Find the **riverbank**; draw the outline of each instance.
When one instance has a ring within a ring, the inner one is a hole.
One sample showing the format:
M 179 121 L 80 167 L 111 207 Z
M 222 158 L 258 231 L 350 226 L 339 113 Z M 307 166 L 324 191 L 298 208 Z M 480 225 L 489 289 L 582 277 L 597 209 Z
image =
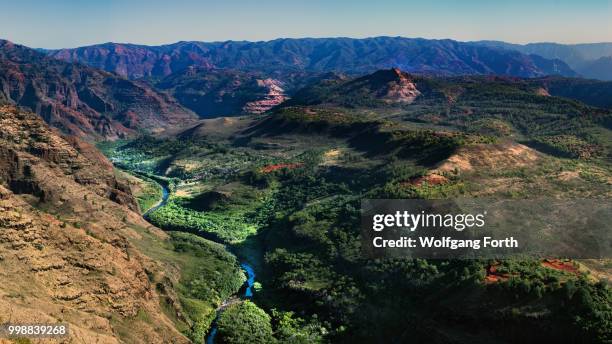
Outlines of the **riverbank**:
M 158 183 L 160 187 L 162 192 L 162 196 L 158 203 L 154 205 L 142 213 L 143 218 L 147 219 L 147 215 L 156 210 L 160 208 L 166 204 L 169 198 L 170 194 L 170 192 L 168 188 Z
M 246 261 L 241 261 L 240 266 L 245 274 L 247 279 L 239 291 L 245 290 L 238 296 L 234 295 L 223 301 L 221 305 L 216 310 L 215 320 L 212 322 L 211 326 L 207 332 L 208 334 L 206 340 L 206 344 L 213 344 L 215 340 L 218 331 L 217 324 L 219 317 L 224 310 L 231 305 L 240 302 L 244 299 L 248 299 L 252 298 L 256 275 L 254 268 Z M 162 189 L 162 198 L 156 205 L 150 208 L 142 214 L 143 218 L 148 221 L 148 215 L 160 208 L 166 205 L 171 194 L 171 190 L 165 185 L 158 183 L 159 187 Z M 229 249 L 227 251 L 232 252 Z

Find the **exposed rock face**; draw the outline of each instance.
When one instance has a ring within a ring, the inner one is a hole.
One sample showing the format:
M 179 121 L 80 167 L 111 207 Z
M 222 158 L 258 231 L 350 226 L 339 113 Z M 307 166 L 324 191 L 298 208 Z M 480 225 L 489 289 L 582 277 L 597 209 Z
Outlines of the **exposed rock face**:
M 252 113 L 256 114 L 265 112 L 278 105 L 287 99 L 288 99 L 283 88 L 278 80 L 268 78 L 263 80 L 256 80 L 257 86 L 262 89 L 261 99 L 246 103 L 242 110 L 246 113 Z
M 538 88 L 535 90 L 536 95 L 548 97 L 550 96 L 550 94 L 546 88 L 542 87 Z
M 144 84 L 129 81 L 110 73 L 75 64 L 66 63 L 46 56 L 34 50 L 6 41 L 0 40 L 0 97 L 12 103 L 29 108 L 44 118 L 46 122 L 69 134 L 81 137 L 115 139 L 134 133 L 138 130 L 158 131 L 171 126 L 176 126 L 195 119 L 195 115 L 178 104 L 171 96 L 156 91 Z
M 87 145 L 72 146 L 75 141 L 66 140 L 53 132 L 36 114 L 24 113 L 11 106 L 1 106 L 0 112 L 0 225 L 0 322 L 66 322 L 70 324 L 70 336 L 59 342 L 72 343 L 104 343 L 135 342 L 152 343 L 187 342 L 160 309 L 158 292 L 149 280 L 147 273 L 161 269 L 137 250 L 127 239 L 134 236 L 132 226 L 149 226 L 132 209 L 136 209 L 136 203 L 125 185 L 115 177 L 105 161 L 91 160 L 96 156 Z M 146 314 L 148 321 L 138 319 L 137 314 Z
M 203 68 L 189 67 L 183 71 L 172 75 L 160 81 L 156 86 L 169 92 L 184 105 L 195 112 L 203 118 L 207 118 L 219 116 L 232 116 L 250 113 L 259 113 L 264 112 L 287 99 L 282 84 L 279 80 L 265 77 L 257 73 L 250 73 L 233 70 L 222 70 Z
M 332 75 L 321 79 L 295 93 L 290 100 L 286 101 L 282 106 L 308 105 L 328 104 L 352 107 L 356 106 L 395 105 L 401 105 L 413 103 L 422 93 L 418 88 L 418 84 L 411 75 L 395 68 L 378 71 L 355 79 L 348 79 L 344 77 Z
M 396 68 L 394 68 L 389 71 L 384 71 L 378 72 L 383 81 L 388 80 L 387 84 L 382 87 L 378 90 L 378 96 L 387 103 L 412 103 L 421 93 L 417 88 L 415 84 L 407 73 L 404 73 Z M 373 76 L 377 74 L 376 72 Z
M 52 187 L 58 179 L 52 176 L 58 173 L 62 179 L 69 179 L 92 190 L 98 195 L 112 200 L 127 206 L 133 210 L 137 210 L 137 204 L 129 192 L 129 187 L 125 185 L 114 176 L 110 163 L 90 145 L 75 138 L 67 140 L 55 133 L 43 123 L 39 117 L 31 113 L 20 112 L 17 108 L 10 106 L 1 106 L 0 111 L 0 143 L 0 181 L 16 193 L 31 193 L 39 196 L 42 201 L 49 201 L 60 200 L 65 189 Z

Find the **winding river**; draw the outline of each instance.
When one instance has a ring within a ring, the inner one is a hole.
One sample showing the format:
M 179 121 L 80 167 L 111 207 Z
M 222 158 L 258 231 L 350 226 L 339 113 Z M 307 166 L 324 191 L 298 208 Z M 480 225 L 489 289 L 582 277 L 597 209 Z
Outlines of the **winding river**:
M 170 195 L 170 191 L 169 190 L 166 186 L 159 183 L 157 183 L 162 189 L 162 199 L 155 205 L 147 210 L 142 214 L 143 218 L 147 219 L 148 214 L 158 209 L 166 204 L 168 200 Z
M 252 266 L 248 263 L 243 261 L 240 265 L 247 277 L 244 286 L 244 294 L 240 297 L 247 299 L 252 297 L 256 274 Z M 167 186 L 157 182 L 157 183 L 162 189 L 162 199 L 155 205 L 144 212 L 142 216 L 146 220 L 148 220 L 148 215 L 154 211 L 167 204 L 171 192 Z M 210 331 L 208 336 L 206 339 L 206 344 L 214 344 L 214 343 L 218 329 L 217 324 L 221 311 L 230 303 L 226 299 L 217 310 L 217 314 L 215 319 L 211 325 Z

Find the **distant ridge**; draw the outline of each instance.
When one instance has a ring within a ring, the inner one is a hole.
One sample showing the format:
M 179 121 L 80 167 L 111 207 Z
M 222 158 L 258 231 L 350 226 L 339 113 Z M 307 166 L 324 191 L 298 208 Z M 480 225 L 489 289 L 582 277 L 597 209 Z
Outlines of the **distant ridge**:
M 534 54 L 549 59 L 558 59 L 563 61 L 582 76 L 584 77 L 603 80 L 612 80 L 612 42 L 574 44 L 544 43 L 514 44 L 498 41 L 479 41 L 471 43 L 479 46 L 483 46 L 521 52 L 525 54 Z
M 343 38 L 322 38 L 280 39 L 258 42 L 237 41 L 215 42 L 181 42 L 158 46 L 149 46 L 130 44 L 108 43 L 71 49 L 51 50 L 47 52 L 50 56 L 66 61 L 82 63 L 133 79 L 152 77 L 164 77 L 191 66 L 210 68 L 225 68 L 251 71 L 255 70 L 268 73 L 292 71 L 325 72 L 333 71 L 360 74 L 396 67 L 411 73 L 424 73 L 440 75 L 503 75 L 521 77 L 537 77 L 549 75 L 576 76 L 575 72 L 562 61 L 530 56 L 522 53 L 451 40 L 432 40 L 420 38 L 386 37 L 376 37 L 363 39 Z

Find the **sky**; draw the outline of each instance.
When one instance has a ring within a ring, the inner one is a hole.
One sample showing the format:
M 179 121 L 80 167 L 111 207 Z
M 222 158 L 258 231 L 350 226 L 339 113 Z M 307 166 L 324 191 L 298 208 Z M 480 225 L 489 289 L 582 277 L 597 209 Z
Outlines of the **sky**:
M 423 0 L 419 1 L 381 0 L 311 0 L 305 1 L 285 0 L 125 0 L 0 0 L 0 38 L 37 48 L 68 48 L 107 42 L 114 42 L 156 45 L 185 40 L 209 41 L 244 40 L 256 41 L 290 37 L 350 37 L 397 36 L 441 39 L 448 38 L 464 41 L 477 40 L 499 40 L 516 43 L 543 42 L 575 43 L 612 42 L 612 0 Z

